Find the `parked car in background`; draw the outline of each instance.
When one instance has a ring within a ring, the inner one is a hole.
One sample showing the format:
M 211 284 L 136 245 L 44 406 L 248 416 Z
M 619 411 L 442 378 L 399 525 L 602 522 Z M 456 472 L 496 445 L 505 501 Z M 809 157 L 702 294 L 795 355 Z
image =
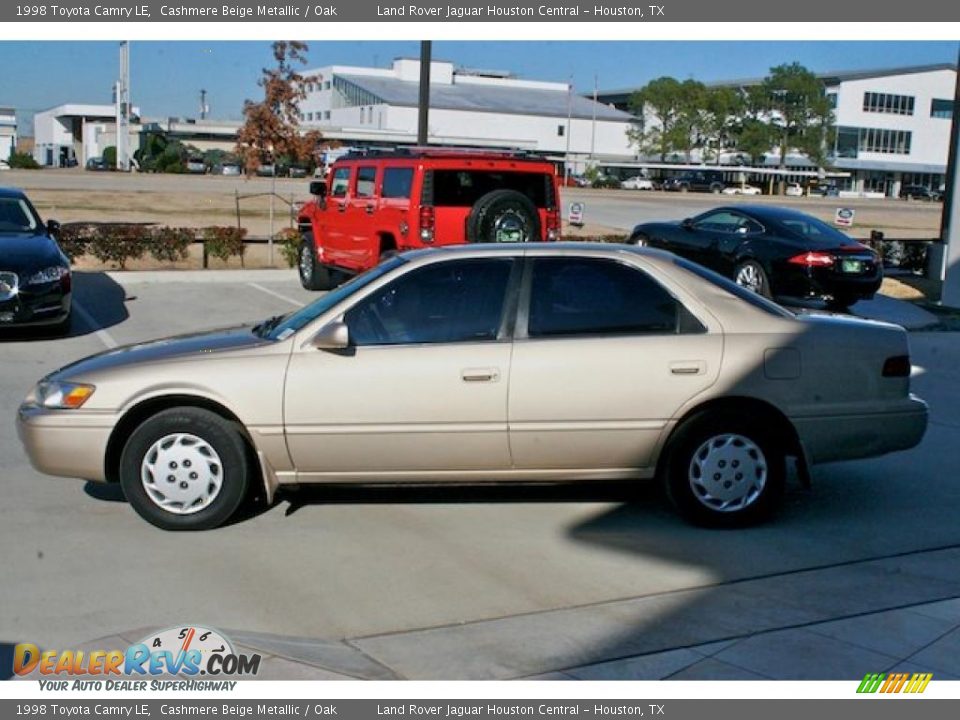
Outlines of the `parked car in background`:
M 599 189 L 619 189 L 621 185 L 621 181 L 617 177 L 609 175 L 598 175 L 591 181 L 591 187 Z
M 831 182 L 826 182 L 824 183 L 812 183 L 809 188 L 809 194 L 812 195 L 824 197 L 839 197 L 839 187 Z
M 565 177 L 561 174 L 561 185 L 565 187 L 586 187 L 590 186 L 590 182 L 587 179 L 580 175 L 570 174 Z
M 9 164 L 4 160 L 0 160 L 0 170 L 9 170 L 10 168 Z
M 823 315 L 795 315 L 694 264 L 666 253 L 612 245 L 543 243 L 528 246 L 491 244 L 440 248 L 397 256 L 298 311 L 252 325 L 127 346 L 77 362 L 44 377 L 22 402 L 17 415 L 18 434 L 34 467 L 44 473 L 119 484 L 130 505 L 144 520 L 168 530 L 212 529 L 230 520 L 253 489 L 270 502 L 279 488 L 320 483 L 415 483 L 661 481 L 676 510 L 695 524 L 734 526 L 766 520 L 781 502 L 789 457 L 803 478 L 816 463 L 871 457 L 915 447 L 926 433 L 927 404 L 911 395 L 907 332 L 898 326 Z
M 899 194 L 900 199 L 913 200 L 917 199 L 931 201 L 939 201 L 943 198 L 940 193 L 925 186 L 917 185 L 905 185 L 901 187 Z
M 256 175 L 260 177 L 272 177 L 277 175 L 277 170 L 276 165 L 272 164 L 262 164 L 257 167 Z
M 695 217 L 675 222 L 644 223 L 635 227 L 629 239 L 631 243 L 668 250 L 689 259 L 732 279 L 739 285 L 766 297 L 781 298 L 825 298 L 834 309 L 846 309 L 861 299 L 871 299 L 882 283 L 882 263 L 875 252 L 819 219 L 791 210 L 774 206 L 740 205 L 713 209 Z
M 469 243 L 510 243 L 557 240 L 560 232 L 559 179 L 554 166 L 543 159 L 523 153 L 434 147 L 358 153 L 341 156 L 333 165 L 327 180 L 310 182 L 310 191 L 315 199 L 302 205 L 297 219 L 302 240 L 298 264 L 301 283 L 306 289 L 328 290 L 349 274 L 365 271 L 402 250 L 441 245 Z
M 749 184 L 739 184 L 727 187 L 722 190 L 722 194 L 733 195 L 744 195 L 755 196 L 763 194 L 760 188 Z
M 205 174 L 207 171 L 207 167 L 203 158 L 201 157 L 189 157 L 186 163 L 186 171 L 190 174 Z
M 303 167 L 299 166 L 289 166 L 286 170 L 285 175 L 290 178 L 301 179 L 307 177 L 308 173 L 307 169 Z
M 85 169 L 89 171 L 108 171 L 110 168 L 102 157 L 93 157 L 88 159 L 85 165 Z
M 708 192 L 716 194 L 721 193 L 726 185 L 722 172 L 717 170 L 698 170 L 686 172 L 667 178 L 663 184 L 663 189 L 668 191 L 683 192 Z
M 21 190 L 0 188 L 0 330 L 15 326 L 52 326 L 55 330 L 64 332 L 69 328 L 71 313 L 72 281 L 69 261 L 57 243 L 58 223 L 49 220 L 45 225 L 25 194 Z
M 621 182 L 619 186 L 623 189 L 638 190 L 646 190 L 651 191 L 657 188 L 652 180 L 638 176 L 634 176 Z
M 804 193 L 803 187 L 798 183 L 788 183 L 785 188 L 785 195 L 792 197 L 802 197 Z
M 242 174 L 242 167 L 237 163 L 224 163 L 215 169 L 217 174 L 228 176 L 238 176 Z

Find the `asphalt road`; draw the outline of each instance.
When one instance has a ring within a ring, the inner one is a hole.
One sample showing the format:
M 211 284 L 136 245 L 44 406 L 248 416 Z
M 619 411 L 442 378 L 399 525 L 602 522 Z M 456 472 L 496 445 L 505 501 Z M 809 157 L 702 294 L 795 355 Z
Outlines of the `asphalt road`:
M 655 492 L 636 488 L 317 491 L 283 498 L 271 509 L 215 531 L 193 534 L 164 533 L 139 519 L 114 488 L 40 475 L 30 467 L 15 435 L 13 419 L 18 403 L 37 379 L 60 365 L 110 346 L 272 315 L 311 299 L 294 280 L 267 282 L 118 284 L 103 274 L 77 274 L 78 313 L 71 338 L 0 337 L 0 456 L 3 460 L 3 499 L 0 503 L 0 645 L 28 641 L 55 649 L 138 627 L 191 623 L 315 638 L 353 637 L 459 623 L 727 584 L 742 579 L 812 567 L 837 566 L 859 560 L 960 544 L 956 450 L 960 429 L 960 335 L 952 333 L 913 334 L 914 361 L 925 368 L 914 388 L 931 401 L 933 422 L 923 445 L 911 451 L 873 460 L 818 467 L 811 492 L 792 485 L 782 515 L 771 525 L 729 533 L 688 527 L 663 506 Z

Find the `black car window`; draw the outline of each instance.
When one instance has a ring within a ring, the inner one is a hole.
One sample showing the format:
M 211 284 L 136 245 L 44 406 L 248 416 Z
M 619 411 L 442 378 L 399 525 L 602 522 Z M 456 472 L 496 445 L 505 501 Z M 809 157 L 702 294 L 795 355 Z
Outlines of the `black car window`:
M 542 258 L 534 262 L 527 333 L 531 337 L 541 337 L 567 335 L 610 334 L 674 333 L 678 331 L 681 313 L 679 303 L 664 288 L 642 271 L 615 261 L 578 258 Z
M 409 272 L 363 300 L 345 314 L 345 321 L 349 328 L 351 340 L 357 346 L 488 341 L 496 339 L 501 323 L 506 290 L 513 262 L 510 258 L 442 262 Z
M 0 198 L 0 232 L 11 232 L 15 233 L 26 232 L 32 232 L 38 228 L 38 221 L 23 199 L 12 197 Z
M 384 198 L 409 198 L 411 194 L 413 176 L 414 172 L 412 168 L 384 168 L 381 195 Z
M 839 231 L 822 221 L 809 216 L 799 216 L 780 219 L 781 224 L 787 229 L 807 239 L 828 240 L 839 242 L 848 242 L 849 238 Z
M 357 172 L 356 191 L 356 197 L 361 198 L 365 198 L 374 197 L 375 191 L 376 167 L 371 166 L 367 167 L 360 167 Z
M 735 212 L 722 210 L 703 215 L 695 220 L 694 225 L 697 229 L 732 234 L 748 234 L 764 232 L 760 224 L 745 216 Z
M 341 167 L 334 171 L 331 181 L 330 188 L 330 193 L 331 197 L 346 197 L 349 183 L 350 171 L 350 167 Z

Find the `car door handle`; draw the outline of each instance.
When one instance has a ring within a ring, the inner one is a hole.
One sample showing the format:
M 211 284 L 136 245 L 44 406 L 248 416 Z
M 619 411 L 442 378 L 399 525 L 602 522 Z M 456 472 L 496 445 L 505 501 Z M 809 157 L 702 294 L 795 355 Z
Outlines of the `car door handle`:
M 375 206 L 371 204 L 367 205 L 365 209 L 367 214 L 373 214 L 375 210 Z
M 461 377 L 464 382 L 495 382 L 499 380 L 499 369 L 495 368 L 469 368 L 461 371 Z
M 338 211 L 342 213 L 346 211 L 347 207 L 347 203 L 340 203 L 338 207 Z
M 670 372 L 675 375 L 699 375 L 706 373 L 706 364 L 702 361 L 678 361 L 669 364 Z

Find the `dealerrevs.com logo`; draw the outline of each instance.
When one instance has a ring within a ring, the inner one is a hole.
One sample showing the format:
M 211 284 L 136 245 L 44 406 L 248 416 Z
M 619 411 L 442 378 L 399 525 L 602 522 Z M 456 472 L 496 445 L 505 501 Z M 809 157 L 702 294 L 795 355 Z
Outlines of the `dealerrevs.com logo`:
M 209 628 L 194 625 L 169 628 L 150 635 L 124 649 L 64 650 L 42 650 L 33 643 L 21 643 L 14 647 L 13 670 L 17 676 L 27 676 L 37 672 L 43 678 L 69 678 L 74 681 L 40 681 L 44 689 L 100 689 L 133 690 L 145 689 L 145 681 L 132 681 L 127 678 L 170 676 L 181 678 L 255 676 L 259 670 L 261 658 L 259 654 L 240 654 L 235 651 L 232 643 L 222 632 Z M 151 689 L 195 689 L 217 689 L 212 682 L 181 683 L 175 684 L 151 682 Z M 220 683 L 226 687 L 220 689 L 232 689 L 234 682 Z M 104 678 L 109 687 L 103 685 L 100 678 Z M 124 680 L 111 680 L 120 677 Z
M 888 694 L 900 693 L 913 694 L 923 693 L 932 678 L 932 673 L 867 673 L 857 689 L 857 693 L 871 694 L 875 693 Z

